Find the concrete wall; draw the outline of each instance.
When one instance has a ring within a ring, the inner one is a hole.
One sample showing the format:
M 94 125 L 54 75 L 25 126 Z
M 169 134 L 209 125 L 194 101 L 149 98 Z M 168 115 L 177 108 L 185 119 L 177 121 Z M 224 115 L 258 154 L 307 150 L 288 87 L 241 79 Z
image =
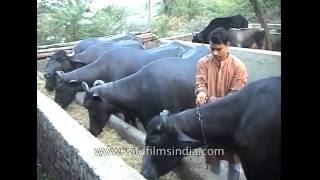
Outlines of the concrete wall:
M 279 52 L 270 51 L 253 49 L 243 48 L 230 47 L 229 52 L 236 56 L 243 61 L 247 69 L 249 77 L 248 78 L 248 82 L 250 82 L 264 78 L 272 76 L 281 76 L 281 53 Z
M 241 48 L 233 47 L 229 47 L 229 52 L 236 56 L 243 61 L 247 69 L 249 77 L 248 76 L 248 81 L 250 82 L 264 78 L 272 76 L 281 76 L 281 52 L 270 51 L 257 49 Z M 195 43 L 185 41 L 175 40 L 175 41 L 188 45 L 192 46 L 196 46 L 205 45 L 209 47 L 209 44 L 205 44 Z M 161 40 L 164 42 L 170 42 L 173 40 Z
M 268 28 L 271 29 L 281 29 L 281 24 L 267 24 Z M 250 28 L 261 28 L 261 24 L 259 23 L 249 23 L 248 26 Z
M 100 156 L 94 153 L 94 148 L 102 148 L 106 149 L 108 148 L 87 131 L 84 127 L 79 124 L 54 102 L 50 99 L 38 91 L 37 94 L 37 157 L 48 175 L 55 179 L 83 179 L 87 180 L 96 179 L 144 179 L 137 171 L 129 166 L 120 158 L 116 156 Z
M 275 32 L 270 31 L 272 44 L 272 50 L 275 51 L 281 51 L 281 33 Z M 191 43 L 192 39 L 192 33 L 187 33 L 185 34 L 174 36 L 169 37 L 160 39 L 160 41 L 175 40 L 190 41 Z M 262 49 L 265 49 L 265 43 L 263 47 Z
M 187 33 L 185 34 L 174 36 L 169 37 L 160 39 L 160 41 L 173 40 L 180 40 L 187 41 L 191 41 L 193 36 L 192 37 L 192 33 Z

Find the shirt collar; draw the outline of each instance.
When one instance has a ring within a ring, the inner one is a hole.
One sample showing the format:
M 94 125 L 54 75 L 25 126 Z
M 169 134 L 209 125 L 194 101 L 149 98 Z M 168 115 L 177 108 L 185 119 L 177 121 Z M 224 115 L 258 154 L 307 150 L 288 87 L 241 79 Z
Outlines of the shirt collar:
M 226 59 L 221 61 L 219 61 L 215 60 L 213 55 L 210 56 L 212 56 L 212 60 L 215 64 L 219 66 L 219 62 L 220 63 L 220 67 L 223 67 L 225 63 L 226 64 L 229 60 L 230 58 L 230 54 L 228 51 L 228 55 Z

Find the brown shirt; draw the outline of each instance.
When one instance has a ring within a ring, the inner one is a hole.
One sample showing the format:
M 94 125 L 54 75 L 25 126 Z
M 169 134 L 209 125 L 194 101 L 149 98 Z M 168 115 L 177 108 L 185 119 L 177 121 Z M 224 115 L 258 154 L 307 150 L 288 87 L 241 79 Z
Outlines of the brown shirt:
M 248 75 L 244 64 L 241 60 L 234 56 L 229 53 L 228 58 L 218 63 L 211 54 L 203 57 L 199 60 L 197 65 L 196 84 L 195 95 L 202 91 L 206 92 L 208 97 L 221 97 L 225 96 L 232 90 L 238 90 L 245 86 L 247 82 Z

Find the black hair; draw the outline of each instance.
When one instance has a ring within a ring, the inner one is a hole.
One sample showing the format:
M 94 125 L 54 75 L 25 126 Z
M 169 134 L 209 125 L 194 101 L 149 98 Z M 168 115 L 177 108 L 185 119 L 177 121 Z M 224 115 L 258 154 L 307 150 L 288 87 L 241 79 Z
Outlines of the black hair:
M 222 43 L 227 44 L 229 41 L 227 37 L 227 33 L 225 29 L 223 27 L 219 27 L 217 28 L 213 31 L 210 33 L 209 38 L 210 42 L 216 44 L 220 44 Z

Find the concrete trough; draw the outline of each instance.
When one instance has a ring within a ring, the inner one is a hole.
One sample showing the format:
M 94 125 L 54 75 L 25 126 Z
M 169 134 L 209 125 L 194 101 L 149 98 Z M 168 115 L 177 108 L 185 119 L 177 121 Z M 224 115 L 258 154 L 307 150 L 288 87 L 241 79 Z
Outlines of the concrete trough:
M 79 124 L 54 102 L 39 91 L 37 93 L 37 157 L 48 175 L 54 179 L 82 179 L 87 180 L 130 179 L 141 180 L 145 178 L 134 169 L 126 164 L 122 159 L 116 156 L 102 156 L 96 153 L 98 148 L 105 150 L 109 148 L 89 133 L 84 127 Z

